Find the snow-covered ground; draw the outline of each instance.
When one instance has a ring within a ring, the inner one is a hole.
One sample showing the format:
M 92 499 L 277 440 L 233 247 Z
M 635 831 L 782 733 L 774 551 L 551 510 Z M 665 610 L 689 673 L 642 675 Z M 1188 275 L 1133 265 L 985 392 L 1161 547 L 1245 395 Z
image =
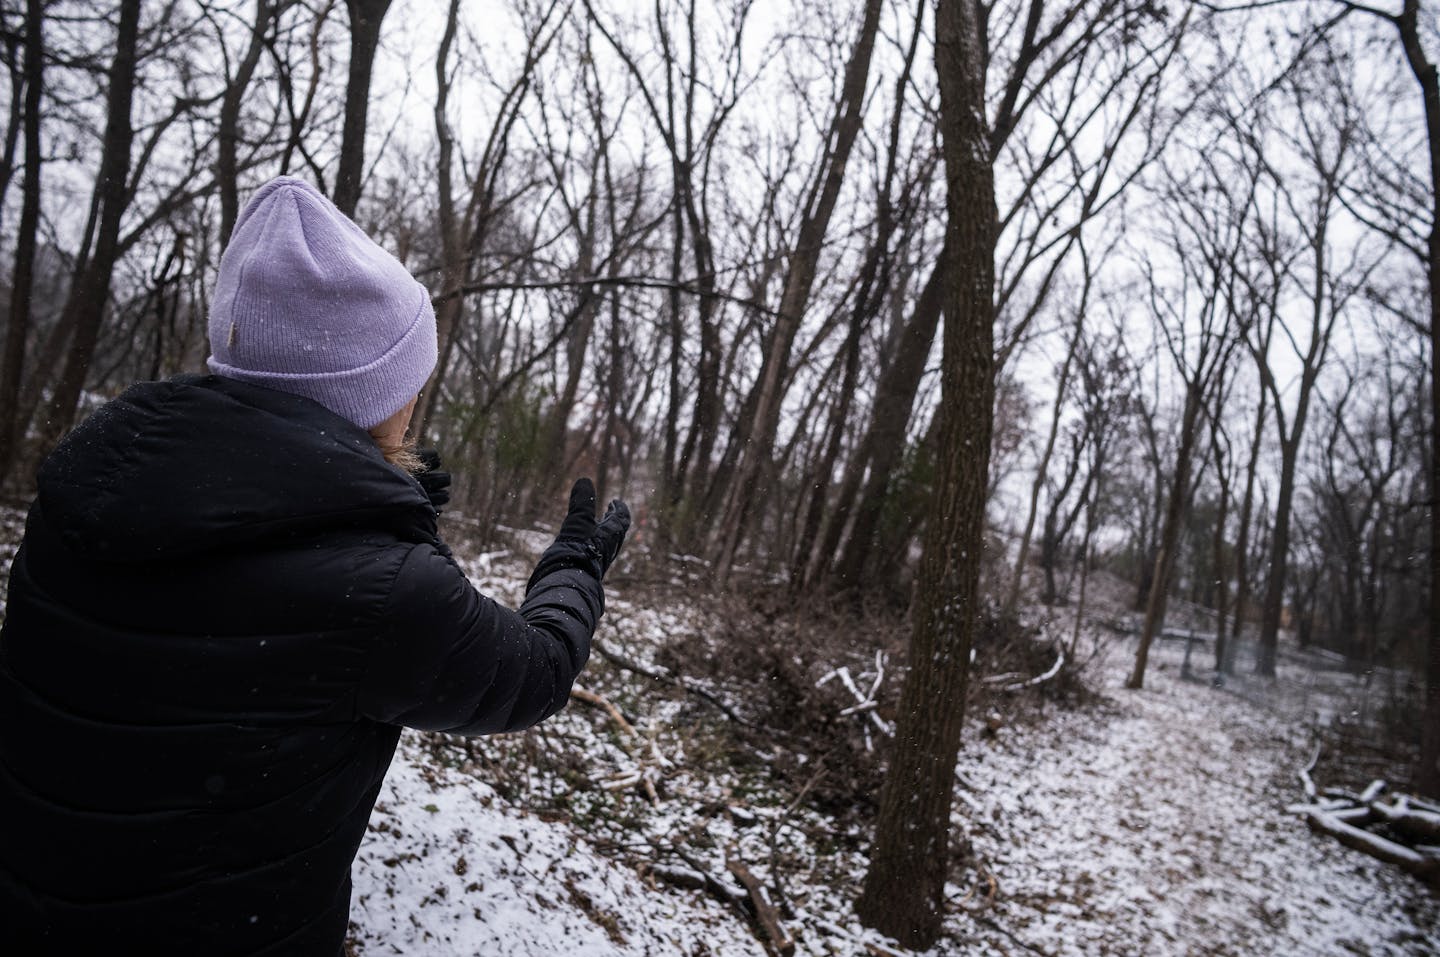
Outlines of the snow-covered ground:
M 971 863 L 951 888 L 945 936 L 930 955 L 1440 955 L 1440 897 L 1407 875 L 1311 832 L 1282 808 L 1301 797 L 1295 773 L 1309 756 L 1313 716 L 1344 713 L 1355 679 L 1338 671 L 1316 674 L 1283 655 L 1281 680 L 1260 704 L 1254 683 L 1220 691 L 1179 677 L 1183 642 L 1158 642 L 1143 692 L 1121 689 L 1135 645 L 1087 625 L 1081 648 L 1102 647 L 1085 674 L 1097 700 L 1071 709 L 1047 702 L 1039 717 L 1003 717 L 991 733 L 982 714 L 970 715 L 959 765 L 955 825 L 971 844 Z M 354 867 L 350 952 L 357 955 L 657 955 L 760 955 L 766 951 L 742 912 L 703 890 L 676 887 L 673 879 L 700 874 L 739 894 L 726 862 L 741 862 L 772 891 L 778 882 L 789 907 L 784 921 L 800 955 L 900 955 L 908 952 L 861 928 L 850 910 L 865 868 L 865 828 L 823 813 L 773 781 L 779 754 L 737 739 L 717 710 L 663 682 L 617 668 L 597 654 L 580 685 L 619 706 L 633 733 L 602 708 L 581 702 L 527 734 L 469 740 L 406 732 Z M 659 673 L 665 645 L 682 641 L 718 655 L 722 622 L 699 602 L 648 600 L 615 589 L 597 640 L 607 651 Z M 478 588 L 516 603 L 528 569 L 524 558 L 498 552 L 465 562 Z M 19 531 L 17 514 L 5 510 L 0 571 Z M 704 687 L 743 711 L 745 687 L 710 684 Z M 1096 620 L 1113 621 L 1120 606 L 1097 589 Z M 855 684 L 868 688 L 869 677 L 853 665 Z
M 972 715 L 958 771 L 963 783 L 954 818 L 975 854 L 966 886 L 954 886 L 945 937 L 930 954 L 1215 955 L 1440 954 L 1440 899 L 1399 871 L 1314 835 L 1282 809 L 1301 797 L 1295 775 L 1311 745 L 1306 720 L 1320 696 L 1313 676 L 1286 665 L 1276 700 L 1268 706 L 1179 677 L 1182 643 L 1159 642 L 1144 691 L 1122 690 L 1134 641 L 1113 639 L 1087 671 L 1100 700 L 1071 711 L 1050 705 L 1043 720 L 1003 724 L 993 735 Z M 619 703 L 637 731 L 632 739 L 605 712 L 578 702 L 529 738 L 473 741 L 469 751 L 407 733 L 356 869 L 355 937 L 361 954 L 764 954 L 764 948 L 743 917 L 701 890 L 680 890 L 643 873 L 647 859 L 673 860 L 677 844 L 691 865 L 732 886 L 725 863 L 738 859 L 769 886 L 772 860 L 780 860 L 798 955 L 907 954 L 859 926 L 850 911 L 864 867 L 864 834 L 837 833 L 833 842 L 815 840 L 827 830 L 824 816 L 768 789 L 753 768 L 733 769 L 724 753 L 692 753 L 694 708 L 599 660 L 581 683 Z M 633 660 L 649 663 L 665 642 L 705 642 L 711 620 L 688 606 L 643 607 L 615 597 L 597 641 Z M 477 586 L 513 600 L 525 568 L 504 559 L 474 565 Z M 513 781 L 538 751 L 553 768 L 559 750 L 573 773 Z M 479 780 L 488 770 L 508 781 L 509 801 Z M 1351 677 L 1335 674 L 1331 696 L 1343 698 Z M 657 803 L 646 798 L 644 777 L 658 784 Z M 436 766 L 445 749 L 455 754 L 454 767 Z M 565 813 L 526 813 L 529 802 Z

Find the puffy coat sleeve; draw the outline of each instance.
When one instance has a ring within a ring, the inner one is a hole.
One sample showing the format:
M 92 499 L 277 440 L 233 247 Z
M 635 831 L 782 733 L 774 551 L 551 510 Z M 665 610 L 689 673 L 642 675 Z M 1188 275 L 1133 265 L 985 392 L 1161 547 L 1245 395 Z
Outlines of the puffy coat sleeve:
M 430 545 L 413 546 L 400 564 L 383 613 L 382 630 L 361 684 L 358 706 L 362 714 L 380 721 L 420 729 L 471 735 L 521 730 L 543 721 L 564 707 L 575 679 L 588 658 L 592 636 L 603 610 L 603 593 L 594 559 L 579 543 L 552 544 L 538 563 L 518 613 L 478 593 L 451 558 Z

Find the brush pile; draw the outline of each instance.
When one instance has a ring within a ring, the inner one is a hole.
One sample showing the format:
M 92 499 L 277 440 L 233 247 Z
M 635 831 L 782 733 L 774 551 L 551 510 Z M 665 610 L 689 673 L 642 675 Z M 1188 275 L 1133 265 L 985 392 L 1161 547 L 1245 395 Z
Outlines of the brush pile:
M 1311 776 L 1319 750 L 1315 757 L 1298 773 L 1308 801 L 1287 807 L 1287 812 L 1301 816 L 1312 830 L 1331 836 L 1346 846 L 1398 867 L 1418 878 L 1440 886 L 1440 806 L 1413 795 L 1390 791 L 1386 782 L 1376 779 L 1359 793 L 1340 788 L 1317 789 Z

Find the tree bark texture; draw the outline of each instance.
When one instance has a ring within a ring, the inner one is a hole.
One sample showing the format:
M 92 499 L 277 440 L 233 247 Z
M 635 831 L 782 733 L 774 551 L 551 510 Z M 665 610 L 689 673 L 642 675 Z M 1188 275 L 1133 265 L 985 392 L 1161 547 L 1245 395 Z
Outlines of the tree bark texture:
M 882 790 L 871 864 L 856 908 L 863 922 L 914 948 L 930 947 L 940 932 L 949 859 L 950 812 L 968 674 L 969 654 L 980 611 L 978 590 L 993 417 L 994 371 L 993 314 L 994 254 L 998 225 L 985 114 L 984 55 L 977 7 L 959 0 L 940 0 L 937 11 L 935 53 L 941 98 L 940 118 L 946 175 L 950 260 L 947 270 L 938 463 L 914 599 L 909 667 L 902 689 L 893 751 Z
M 1421 748 L 1414 781 L 1417 792 L 1440 798 L 1440 453 L 1440 375 L 1435 362 L 1440 355 L 1440 89 L 1436 65 L 1428 60 L 1420 41 L 1419 0 L 1406 0 L 1397 23 L 1406 57 L 1422 91 L 1427 136 L 1431 179 L 1431 230 L 1428 238 L 1429 336 L 1431 401 L 1431 449 L 1429 483 L 1430 511 L 1430 597 L 1429 631 L 1425 659 L 1425 702 L 1422 719 Z

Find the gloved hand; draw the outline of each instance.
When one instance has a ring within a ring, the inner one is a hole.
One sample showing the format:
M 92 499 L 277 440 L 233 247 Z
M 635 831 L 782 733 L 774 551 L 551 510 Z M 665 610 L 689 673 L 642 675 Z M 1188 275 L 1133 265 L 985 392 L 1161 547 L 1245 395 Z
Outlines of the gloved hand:
M 595 518 L 596 492 L 591 478 L 581 478 L 575 482 L 570 495 L 569 510 L 556 538 L 557 542 L 580 542 L 597 562 L 601 579 L 617 557 L 631 522 L 630 511 L 623 501 L 615 499 L 610 502 L 603 518 L 597 523 Z
M 417 456 L 425 466 L 425 471 L 418 473 L 415 477 L 438 514 L 450 499 L 451 474 L 441 469 L 441 461 L 437 450 L 433 448 L 425 448 L 417 451 Z

